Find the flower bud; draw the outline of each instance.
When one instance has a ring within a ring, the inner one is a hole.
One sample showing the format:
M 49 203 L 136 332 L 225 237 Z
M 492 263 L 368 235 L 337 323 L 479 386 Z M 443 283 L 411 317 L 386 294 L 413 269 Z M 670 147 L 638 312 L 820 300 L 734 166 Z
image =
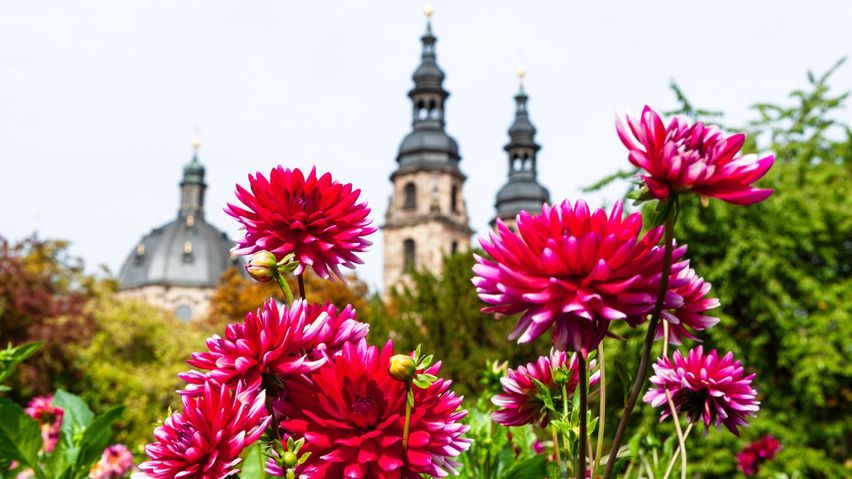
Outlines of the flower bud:
M 410 356 L 402 354 L 393 355 L 390 360 L 389 372 L 392 377 L 400 381 L 407 381 L 413 378 L 416 372 L 416 366 L 414 360 Z
M 287 451 L 282 454 L 282 461 L 283 465 L 287 468 L 292 468 L 296 465 L 298 461 L 298 457 L 293 451 Z
M 245 267 L 246 270 L 252 278 L 260 282 L 267 282 L 271 280 L 275 277 L 277 266 L 277 260 L 274 254 L 265 250 L 261 250 L 251 255 Z

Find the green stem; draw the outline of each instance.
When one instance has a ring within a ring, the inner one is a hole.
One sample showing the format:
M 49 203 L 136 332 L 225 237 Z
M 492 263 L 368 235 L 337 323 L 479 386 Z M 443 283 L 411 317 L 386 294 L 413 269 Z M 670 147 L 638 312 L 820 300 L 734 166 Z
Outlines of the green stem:
M 562 461 L 559 449 L 559 442 L 556 427 L 552 425 L 551 427 L 552 437 L 554 448 L 554 452 L 558 468 L 561 472 L 562 466 Z
M 305 288 L 304 278 L 302 274 L 298 275 L 297 274 L 297 279 L 300 296 L 301 299 L 306 299 L 306 295 Z
M 666 471 L 662 479 L 668 479 L 671 472 L 681 449 L 681 445 L 679 444 L 670 461 Z M 683 442 L 688 437 L 694 425 L 694 422 L 690 421 L 683 435 Z
M 579 409 L 579 432 L 578 455 L 578 460 L 577 479 L 585 479 L 586 467 L 587 422 L 587 373 L 586 360 L 582 354 L 578 354 L 578 365 L 579 379 L 578 386 L 580 394 Z
M 276 272 L 275 275 L 275 279 L 279 287 L 284 294 L 287 300 L 288 304 L 292 304 L 294 302 L 294 298 L 292 292 L 283 275 Z
M 608 457 L 604 479 L 608 479 L 612 476 L 612 472 L 632 411 L 641 392 L 648 375 L 650 354 L 662 310 L 665 297 L 668 287 L 668 283 L 672 260 L 674 221 L 675 215 L 674 198 L 670 198 L 664 207 L 666 212 L 664 223 L 664 243 L 665 247 L 663 268 L 659 292 L 644 341 L 638 369 L 630 394 L 627 399 Z
M 678 448 L 681 452 L 682 463 L 681 472 L 681 479 L 686 479 L 687 469 L 687 459 L 685 443 L 685 436 L 682 431 L 679 419 L 679 415 L 667 385 L 664 389 L 667 400 L 672 416 L 678 440 Z M 667 358 L 669 334 L 669 325 L 667 321 L 663 321 L 664 334 L 663 353 L 663 357 Z
M 406 407 L 404 424 L 403 437 L 403 449 L 407 450 L 409 434 L 410 422 L 412 408 L 412 404 L 408 399 L 408 393 L 406 396 Z M 410 391 L 411 385 L 410 381 L 407 386 Z
M 600 400 L 598 426 L 598 433 L 595 457 L 592 472 L 592 479 L 597 477 L 598 468 L 603 450 L 605 421 L 606 403 L 606 386 L 605 369 L 604 346 L 602 341 L 598 346 L 598 353 L 600 377 Z

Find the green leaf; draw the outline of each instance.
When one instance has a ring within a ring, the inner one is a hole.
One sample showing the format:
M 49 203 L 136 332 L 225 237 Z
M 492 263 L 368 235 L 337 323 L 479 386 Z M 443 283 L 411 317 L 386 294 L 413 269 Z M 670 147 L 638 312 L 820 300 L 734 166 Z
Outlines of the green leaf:
M 543 455 L 537 455 L 522 461 L 518 462 L 513 466 L 507 470 L 505 474 L 501 476 L 501 479 L 541 479 L 547 475 L 546 464 L 547 466 L 546 456 L 542 454 Z
M 63 438 L 69 446 L 75 446 L 77 442 L 76 436 L 80 435 L 91 423 L 94 416 L 91 410 L 81 398 L 61 389 L 54 394 L 52 404 L 62 409 L 64 413 L 61 429 Z
M 5 398 L 0 398 L 0 457 L 12 458 L 28 466 L 36 468 L 38 460 L 38 453 L 42 445 L 42 441 L 39 424 L 24 412 L 20 406 Z
M 15 347 L 8 347 L 4 350 L 0 350 L 0 383 L 4 382 L 13 373 L 16 366 L 31 356 L 42 346 L 42 342 L 34 342 L 21 345 Z M 9 390 L 7 387 L 0 390 Z
M 261 450 L 260 442 L 257 442 L 248 449 L 248 453 L 243 460 L 240 469 L 239 477 L 246 479 L 263 479 L 264 475 L 263 470 L 264 459 Z
M 103 451 L 110 443 L 112 435 L 112 426 L 114 422 L 120 418 L 124 411 L 124 406 L 117 406 L 108 410 L 103 414 L 94 419 L 86 428 L 84 433 L 80 442 L 80 450 L 76 462 L 78 472 L 82 469 L 86 471 L 99 459 Z

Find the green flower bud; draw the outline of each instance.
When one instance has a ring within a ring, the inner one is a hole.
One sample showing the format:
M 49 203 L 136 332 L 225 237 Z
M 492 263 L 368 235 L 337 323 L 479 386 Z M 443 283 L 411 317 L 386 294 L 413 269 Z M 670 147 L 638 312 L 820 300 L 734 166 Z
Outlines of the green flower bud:
M 282 462 L 284 466 L 288 468 L 292 468 L 296 465 L 298 461 L 298 457 L 294 452 L 290 451 L 285 451 L 282 456 Z
M 414 360 L 410 356 L 402 354 L 398 354 L 391 357 L 389 368 L 389 372 L 392 377 L 400 381 L 408 381 L 414 377 L 416 373 L 416 366 Z
M 266 250 L 262 250 L 255 253 L 250 256 L 245 266 L 246 270 L 252 278 L 260 282 L 268 282 L 275 277 L 277 266 L 277 261 L 274 254 Z

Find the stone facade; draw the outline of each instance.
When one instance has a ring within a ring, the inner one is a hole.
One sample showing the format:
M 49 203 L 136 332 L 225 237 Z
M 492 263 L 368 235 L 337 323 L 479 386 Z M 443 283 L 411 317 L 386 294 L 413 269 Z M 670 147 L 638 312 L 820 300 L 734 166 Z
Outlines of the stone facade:
M 142 287 L 120 291 L 117 296 L 124 299 L 141 300 L 174 313 L 177 318 L 183 321 L 192 321 L 206 316 L 209 311 L 210 303 L 215 288 L 191 287 L 164 285 L 148 285 Z
M 437 273 L 442 269 L 444 256 L 470 248 L 471 231 L 468 226 L 468 215 L 462 192 L 464 177 L 451 171 L 423 170 L 408 173 L 398 172 L 393 176 L 394 192 L 390 199 L 383 231 L 384 243 L 384 284 L 386 293 L 398 284 L 408 268 L 422 269 Z

